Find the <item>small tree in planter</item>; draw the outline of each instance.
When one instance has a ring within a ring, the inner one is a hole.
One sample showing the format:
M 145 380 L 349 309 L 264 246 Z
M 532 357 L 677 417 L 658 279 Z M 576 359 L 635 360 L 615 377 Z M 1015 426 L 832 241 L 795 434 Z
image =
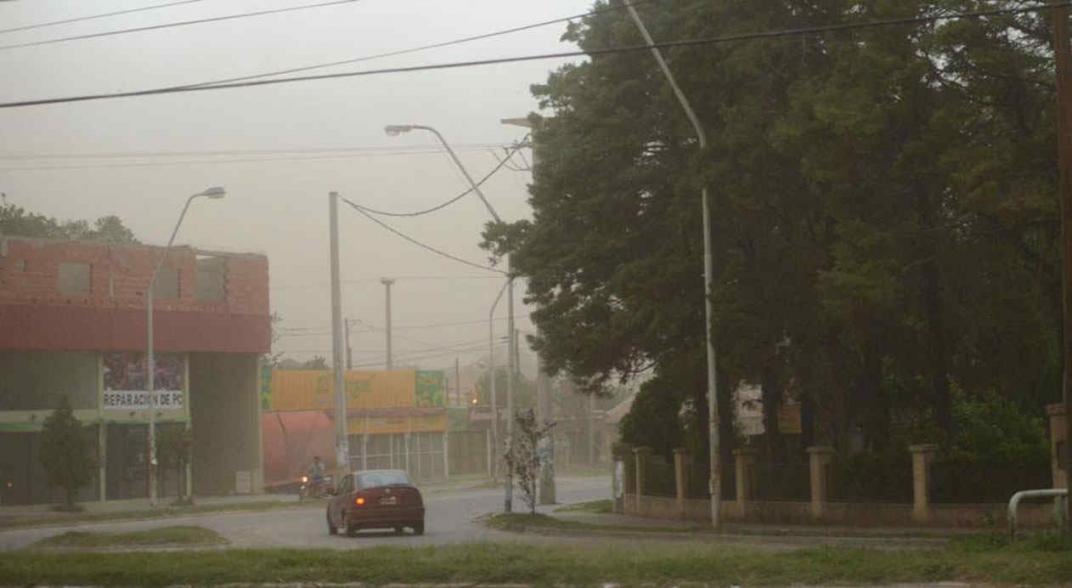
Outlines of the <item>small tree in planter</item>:
M 511 445 L 505 456 L 507 464 L 513 474 L 522 493 L 523 499 L 528 506 L 530 514 L 535 514 L 537 502 L 537 489 L 541 466 L 541 459 L 539 448 L 543 439 L 547 437 L 554 424 L 551 422 L 539 424 L 533 410 L 529 409 L 521 412 L 515 416 L 516 431 Z
M 178 485 L 178 496 L 175 502 L 176 505 L 187 505 L 193 503 L 192 496 L 185 496 L 186 484 L 186 467 L 190 460 L 190 450 L 192 446 L 192 434 L 190 429 L 186 427 L 168 427 L 161 430 L 157 440 L 158 457 L 163 468 L 174 468 Z
M 96 461 L 88 451 L 82 424 L 75 418 L 67 398 L 63 396 L 59 406 L 44 420 L 41 442 L 40 460 L 46 472 L 49 484 L 64 489 L 65 499 L 62 509 L 76 511 L 75 502 L 79 488 L 93 480 Z

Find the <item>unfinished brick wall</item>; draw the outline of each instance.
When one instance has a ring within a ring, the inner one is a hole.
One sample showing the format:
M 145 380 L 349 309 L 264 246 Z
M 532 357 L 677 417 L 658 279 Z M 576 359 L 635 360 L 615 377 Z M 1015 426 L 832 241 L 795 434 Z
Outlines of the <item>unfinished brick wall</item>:
M 114 245 L 86 242 L 9 238 L 0 240 L 0 348 L 50 348 L 123 349 L 140 347 L 138 330 L 144 330 L 146 295 L 153 269 L 163 252 L 161 247 Z M 181 340 L 168 341 L 168 333 L 162 332 L 161 348 L 185 347 L 185 351 L 210 350 L 260 352 L 269 350 L 269 326 L 268 261 L 264 255 L 205 253 L 186 247 L 172 248 L 163 266 L 178 270 L 178 297 L 154 297 L 155 321 L 176 326 Z M 204 300 L 197 298 L 198 256 L 225 260 L 224 296 L 218 300 Z M 60 288 L 60 264 L 81 262 L 90 266 L 89 292 L 61 292 Z M 84 347 L 90 343 L 107 347 Z

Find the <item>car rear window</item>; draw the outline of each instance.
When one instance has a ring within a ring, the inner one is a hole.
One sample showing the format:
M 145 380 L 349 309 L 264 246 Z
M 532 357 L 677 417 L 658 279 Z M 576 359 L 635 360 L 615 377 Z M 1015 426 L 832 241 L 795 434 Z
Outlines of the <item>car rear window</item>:
M 390 471 L 386 472 L 377 472 L 361 473 L 357 475 L 357 483 L 360 488 L 369 488 L 401 484 L 406 485 L 411 483 L 405 472 L 399 471 Z

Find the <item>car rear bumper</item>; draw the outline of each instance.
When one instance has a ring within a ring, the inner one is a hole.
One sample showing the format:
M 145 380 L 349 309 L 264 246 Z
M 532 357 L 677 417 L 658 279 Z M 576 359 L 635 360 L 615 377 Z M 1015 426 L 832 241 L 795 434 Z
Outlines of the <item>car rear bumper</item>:
M 353 508 L 347 510 L 345 519 L 347 527 L 376 528 L 390 528 L 398 526 L 411 526 L 424 520 L 425 509 L 421 507 L 399 507 L 394 508 L 357 509 Z

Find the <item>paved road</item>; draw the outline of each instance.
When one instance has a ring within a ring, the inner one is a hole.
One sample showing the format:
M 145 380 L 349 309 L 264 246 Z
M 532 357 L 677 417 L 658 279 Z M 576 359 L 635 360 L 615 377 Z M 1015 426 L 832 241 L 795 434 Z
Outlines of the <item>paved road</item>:
M 355 538 L 327 535 L 324 505 L 250 513 L 244 512 L 207 514 L 139 521 L 111 523 L 89 523 L 60 527 L 35 528 L 0 531 L 0 551 L 20 549 L 42 539 L 73 530 L 111 532 L 123 532 L 177 525 L 196 525 L 214 530 L 230 541 L 233 547 L 262 548 L 266 547 L 354 549 L 383 545 L 412 546 L 484 541 L 517 540 L 517 536 L 489 530 L 473 521 L 479 515 L 501 511 L 503 504 L 502 489 L 479 489 L 426 496 L 426 535 L 418 537 L 408 534 L 399 537 L 392 533 L 362 532 Z M 558 498 L 560 503 L 571 503 L 606 498 L 609 494 L 609 480 L 602 478 L 565 478 L 558 481 Z M 523 506 L 515 493 L 515 510 L 522 510 Z

